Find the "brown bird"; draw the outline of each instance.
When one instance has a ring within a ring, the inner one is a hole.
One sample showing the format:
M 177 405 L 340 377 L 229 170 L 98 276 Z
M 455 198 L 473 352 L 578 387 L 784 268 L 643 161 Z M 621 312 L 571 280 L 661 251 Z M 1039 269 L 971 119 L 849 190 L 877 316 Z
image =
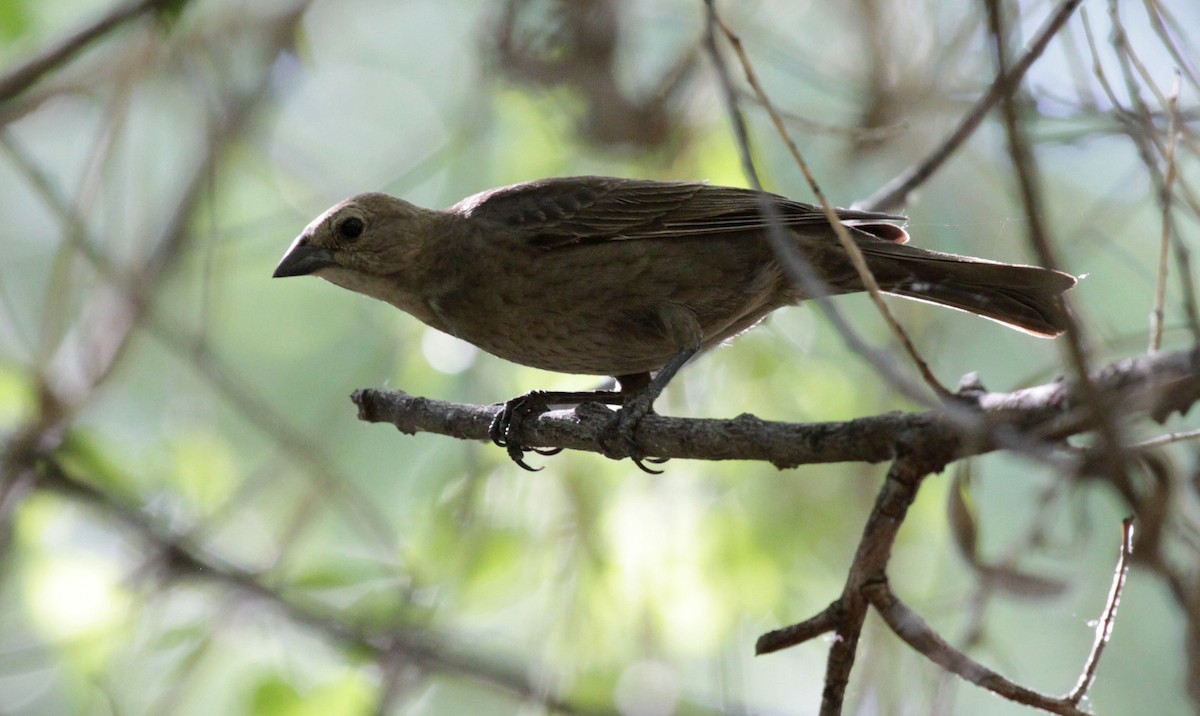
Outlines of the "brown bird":
M 632 438 L 633 430 L 673 375 L 687 360 L 751 327 L 776 308 L 799 303 L 810 295 L 786 276 L 767 238 L 766 204 L 831 294 L 862 291 L 860 279 L 820 208 L 773 194 L 692 182 L 668 182 L 600 177 L 549 178 L 490 190 L 465 199 L 444 211 L 424 209 L 382 193 L 360 194 L 335 205 L 305 228 L 276 267 L 274 277 L 314 274 L 340 286 L 388 302 L 433 327 L 510 361 L 551 371 L 614 376 L 621 390 L 574 393 L 533 393 L 510 400 L 492 427 L 492 438 L 523 466 L 519 421 L 550 406 L 594 400 L 621 406 L 612 425 L 640 466 L 642 457 Z M 901 216 L 851 210 L 837 210 L 883 291 L 971 312 L 1037 335 L 1053 336 L 1065 331 L 1068 316 L 1060 295 L 1076 283 L 1070 275 L 1033 266 L 1006 264 L 909 247 Z

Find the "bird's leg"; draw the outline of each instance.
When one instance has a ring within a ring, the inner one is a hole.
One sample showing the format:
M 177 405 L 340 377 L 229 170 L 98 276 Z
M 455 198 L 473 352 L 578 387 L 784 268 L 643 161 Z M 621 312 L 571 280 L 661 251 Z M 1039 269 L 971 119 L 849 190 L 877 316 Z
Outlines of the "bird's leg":
M 618 377 L 625 399 L 613 420 L 603 433 L 601 438 L 602 444 L 608 435 L 614 434 L 624 442 L 631 459 L 643 472 L 660 475 L 661 471 L 646 467 L 645 462 L 662 462 L 666 460 L 646 457 L 632 435 L 640 421 L 653 410 L 653 403 L 661 394 L 674 375 L 699 351 L 699 346 L 690 346 L 679 351 L 649 380 L 645 380 L 645 374 Z
M 503 408 L 492 421 L 489 430 L 489 436 L 496 445 L 505 448 L 510 458 L 525 470 L 536 471 L 542 469 L 529 466 L 523 459 L 523 452 L 532 451 L 542 455 L 552 455 L 560 452 L 562 448 L 526 448 L 520 441 L 520 431 L 525 420 L 531 416 L 545 412 L 557 405 L 577 405 L 587 402 L 596 402 L 611 405 L 621 405 L 624 399 L 623 393 L 615 391 L 598 391 L 569 392 L 553 391 L 533 391 L 506 401 Z
M 536 471 L 542 469 L 532 467 L 524 461 L 523 454 L 529 450 L 546 456 L 560 452 L 561 448 L 526 448 L 520 441 L 520 432 L 524 421 L 531 416 L 545 412 L 558 405 L 568 406 L 591 402 L 620 406 L 615 416 L 602 432 L 600 440 L 603 446 L 614 435 L 622 440 L 630 457 L 641 470 L 653 474 L 662 473 L 646 466 L 646 462 L 662 462 L 666 460 L 646 457 L 632 436 L 639 422 L 653 410 L 653 404 L 679 369 L 699 351 L 698 346 L 679 350 L 652 378 L 646 373 L 617 376 L 621 391 L 532 391 L 505 402 L 503 408 L 495 417 L 489 428 L 489 436 L 495 444 L 505 448 L 510 458 L 525 470 Z

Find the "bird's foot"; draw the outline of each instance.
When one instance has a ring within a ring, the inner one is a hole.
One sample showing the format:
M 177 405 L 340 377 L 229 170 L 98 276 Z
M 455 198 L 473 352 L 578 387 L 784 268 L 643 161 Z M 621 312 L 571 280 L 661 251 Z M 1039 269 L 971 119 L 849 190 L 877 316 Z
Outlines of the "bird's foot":
M 532 467 L 523 460 L 524 452 L 531 451 L 543 455 L 552 455 L 560 452 L 562 448 L 526 448 L 520 441 L 519 436 L 522 425 L 527 418 L 547 411 L 550 407 L 546 391 L 532 391 L 505 402 L 503 408 L 494 418 L 489 428 L 489 436 L 494 444 L 505 448 L 510 458 L 519 466 L 530 471 L 540 471 L 541 467 Z
M 652 412 L 651 401 L 642 399 L 642 395 L 637 395 L 628 400 L 617 412 L 606 426 L 601 431 L 598 439 L 603 450 L 607 453 L 618 453 L 612 447 L 617 440 L 623 445 L 624 451 L 639 469 L 650 474 L 662 474 L 663 471 L 647 467 L 646 463 L 657 464 L 665 463 L 668 458 L 648 457 L 634 436 L 635 430 L 645 416 Z
M 524 461 L 524 452 L 534 452 L 540 455 L 553 455 L 562 451 L 562 447 L 550 448 L 526 447 L 520 439 L 524 423 L 528 418 L 546 412 L 556 405 L 576 405 L 590 401 L 612 404 L 620 403 L 620 394 L 609 391 L 575 392 L 532 391 L 504 402 L 502 409 L 494 418 L 489 428 L 489 436 L 493 443 L 504 448 L 511 459 L 522 468 L 531 471 L 540 471 L 541 467 L 532 467 Z

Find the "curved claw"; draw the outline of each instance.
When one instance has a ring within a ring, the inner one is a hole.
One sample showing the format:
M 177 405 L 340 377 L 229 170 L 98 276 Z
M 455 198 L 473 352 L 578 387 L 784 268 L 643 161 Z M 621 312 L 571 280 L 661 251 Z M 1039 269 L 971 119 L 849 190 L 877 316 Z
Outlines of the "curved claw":
M 537 472 L 542 470 L 545 466 L 533 467 L 526 463 L 523 458 L 523 450 L 518 445 L 515 449 L 511 447 L 507 450 L 510 459 L 520 467 L 531 472 Z
M 533 391 L 505 402 L 490 424 L 488 434 L 494 444 L 504 448 L 511 459 L 523 468 L 532 471 L 541 470 L 524 463 L 523 455 L 527 452 L 533 452 L 543 456 L 550 456 L 562 452 L 563 448 L 526 447 L 520 443 L 520 432 L 524 421 L 531 416 L 545 412 L 554 404 L 577 405 L 587 402 L 596 402 L 609 405 L 619 405 L 623 399 L 623 394 L 612 391 L 561 392 Z M 634 425 L 646 411 L 642 409 L 641 413 L 632 421 Z M 640 455 L 640 452 L 630 451 L 631 455 Z
M 640 470 L 648 474 L 658 475 L 664 473 L 664 470 L 659 470 L 648 467 L 645 463 L 660 464 L 667 462 L 669 458 L 652 457 L 644 455 L 640 447 L 632 437 L 632 433 L 621 435 L 631 460 Z
M 489 437 L 495 446 L 506 447 L 506 443 L 503 436 L 505 435 L 510 420 L 508 419 L 509 411 L 507 404 L 505 408 L 494 418 L 489 427 Z
M 603 448 L 607 451 L 613 437 L 619 438 L 624 446 L 625 452 L 638 469 L 649 474 L 661 474 L 665 471 L 648 467 L 646 463 L 655 464 L 664 464 L 669 458 L 646 456 L 641 447 L 634 438 L 634 431 L 648 410 L 631 410 L 627 406 L 620 409 L 606 428 L 601 431 L 599 440 Z
M 547 456 L 561 452 L 562 448 L 527 448 L 522 445 L 518 436 L 523 421 L 531 415 L 548 410 L 543 394 L 536 391 L 506 401 L 502 409 L 493 420 L 489 427 L 489 437 L 495 445 L 505 448 L 510 459 L 523 469 L 534 472 L 541 471 L 542 467 L 533 467 L 524 461 L 524 452 L 532 452 Z
M 663 474 L 666 471 L 647 467 L 644 463 L 647 462 L 658 463 L 665 462 L 665 459 L 649 458 L 643 458 L 631 455 L 630 458 L 637 467 L 642 471 L 648 474 L 657 475 Z

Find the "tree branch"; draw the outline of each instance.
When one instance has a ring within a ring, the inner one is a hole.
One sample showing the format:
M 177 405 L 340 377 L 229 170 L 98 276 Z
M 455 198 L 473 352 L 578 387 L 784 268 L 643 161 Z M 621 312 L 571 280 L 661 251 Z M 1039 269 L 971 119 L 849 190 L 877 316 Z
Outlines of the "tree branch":
M 101 18 L 71 34 L 64 36 L 37 54 L 18 64 L 0 76 L 0 104 L 15 97 L 38 81 L 42 76 L 67 62 L 92 43 L 126 23 L 150 12 L 162 11 L 177 3 L 177 0 L 138 0 L 115 8 Z
M 763 460 L 782 469 L 804 464 L 844 462 L 881 462 L 895 457 L 895 446 L 901 438 L 922 443 L 949 441 L 957 458 L 980 454 L 1002 447 L 1031 448 L 1096 428 L 1095 413 L 1086 408 L 1078 383 L 1057 381 L 1006 393 L 993 393 L 974 389 L 958 392 L 963 410 L 908 413 L 894 412 L 842 422 L 792 423 L 765 421 L 746 413 L 731 419 L 691 419 L 648 415 L 637 428 L 637 440 L 646 452 L 660 457 L 714 460 Z M 1094 389 L 1104 394 L 1116 412 L 1126 417 L 1143 413 L 1160 423 L 1173 412 L 1185 413 L 1200 396 L 1200 352 L 1192 350 L 1141 356 L 1113 363 L 1091 374 Z M 413 396 L 402 391 L 367 388 L 355 391 L 351 397 L 362 421 L 391 424 L 405 434 L 432 433 L 468 440 L 488 440 L 488 427 L 501 406 L 460 404 Z M 586 403 L 570 411 L 556 411 L 529 418 L 522 425 L 521 444 L 598 452 L 619 459 L 621 444 L 602 449 L 598 437 L 613 413 L 599 404 Z

